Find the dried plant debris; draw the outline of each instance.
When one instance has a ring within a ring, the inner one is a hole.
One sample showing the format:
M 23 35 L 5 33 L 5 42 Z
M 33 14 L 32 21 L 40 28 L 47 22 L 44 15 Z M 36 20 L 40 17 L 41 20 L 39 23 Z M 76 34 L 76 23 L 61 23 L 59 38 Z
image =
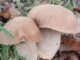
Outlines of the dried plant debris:
M 80 53 L 77 51 L 72 51 L 74 50 L 70 51 L 58 51 L 54 58 L 51 60 L 80 60 Z
M 61 43 L 72 48 L 72 49 L 77 50 L 79 51 L 80 49 L 80 41 L 76 41 L 78 40 L 72 36 L 74 35 L 62 35 L 62 39 L 61 37 L 62 42 Z
M 13 18 L 20 15 L 20 13 L 18 9 L 16 9 L 14 4 L 11 4 L 7 2 L 6 1 L 4 5 L 0 5 L 2 6 L 0 9 L 1 10 L 0 13 L 0 20 L 4 25 L 8 20 L 9 22 L 9 19 Z

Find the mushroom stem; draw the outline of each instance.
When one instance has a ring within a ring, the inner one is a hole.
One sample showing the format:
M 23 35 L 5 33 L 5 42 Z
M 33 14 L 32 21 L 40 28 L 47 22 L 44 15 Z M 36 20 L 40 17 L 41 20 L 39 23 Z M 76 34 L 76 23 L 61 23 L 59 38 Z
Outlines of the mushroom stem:
M 59 49 L 60 43 L 61 33 L 58 32 L 50 29 L 41 29 L 42 34 L 43 32 L 43 37 L 41 41 L 38 43 L 38 51 L 39 57 L 43 59 L 47 59 L 51 60 L 55 55 L 58 49 Z
M 22 42 L 24 43 L 18 44 L 16 45 L 16 49 L 19 55 L 25 58 L 27 59 L 25 60 L 37 60 L 37 47 L 35 43 L 26 42 Z

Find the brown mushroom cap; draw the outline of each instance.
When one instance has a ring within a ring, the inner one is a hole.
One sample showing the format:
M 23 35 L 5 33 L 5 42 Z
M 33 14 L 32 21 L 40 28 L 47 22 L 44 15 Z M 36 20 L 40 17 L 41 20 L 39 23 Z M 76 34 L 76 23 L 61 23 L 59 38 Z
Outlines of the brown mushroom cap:
M 40 28 L 48 28 L 61 32 L 66 33 L 70 33 L 75 34 L 79 32 L 80 32 L 80 31 L 78 27 L 79 27 L 78 24 L 76 17 L 71 11 L 63 7 L 58 5 L 57 5 L 46 4 L 42 5 L 35 7 L 29 12 L 28 17 L 34 19 L 36 23 L 37 23 Z
M 9 45 L 16 44 L 22 42 L 22 39 L 25 38 L 29 41 L 32 42 L 38 42 L 39 41 L 41 37 L 41 33 L 38 29 L 36 25 L 33 20 L 29 19 L 30 18 L 23 17 L 19 16 L 21 17 L 17 17 L 11 20 L 7 23 L 5 24 L 4 28 L 5 28 L 9 31 L 11 32 L 15 39 L 15 40 L 12 39 L 11 41 L 11 38 L 6 35 L 8 37 L 3 38 L 5 39 L 0 39 L 0 44 L 11 44 Z M 4 33 L 0 32 L 0 37 L 4 36 L 6 34 L 3 32 Z

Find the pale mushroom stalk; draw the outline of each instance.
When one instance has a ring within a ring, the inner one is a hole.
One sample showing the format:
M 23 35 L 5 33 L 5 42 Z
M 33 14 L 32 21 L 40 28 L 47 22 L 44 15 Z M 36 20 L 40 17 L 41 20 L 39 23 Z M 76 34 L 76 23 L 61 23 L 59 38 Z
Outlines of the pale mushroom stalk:
M 38 54 L 40 58 L 51 60 L 55 55 L 57 51 L 58 50 L 60 45 L 61 33 L 54 30 L 42 28 L 40 29 L 43 34 L 43 36 L 42 40 L 38 43 L 37 44 L 38 50 Z
M 20 44 L 18 44 L 16 45 L 16 49 L 19 55 L 20 56 L 26 59 L 27 60 L 37 60 L 37 55 L 38 57 L 37 52 L 37 47 L 35 43 L 28 42 L 24 42 Z

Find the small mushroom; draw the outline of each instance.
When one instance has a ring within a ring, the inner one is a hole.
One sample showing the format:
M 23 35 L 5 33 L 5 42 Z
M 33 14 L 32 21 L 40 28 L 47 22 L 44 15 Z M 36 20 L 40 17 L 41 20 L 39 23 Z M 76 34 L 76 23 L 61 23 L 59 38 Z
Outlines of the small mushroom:
M 28 41 L 33 42 L 38 42 L 39 41 L 41 37 L 41 33 L 38 29 L 38 28 L 34 22 L 34 21 L 28 18 L 24 17 L 23 17 L 19 16 L 21 17 L 16 17 L 12 19 L 7 23 L 4 25 L 4 28 L 8 30 L 13 36 L 15 39 L 15 40 L 10 38 L 10 37 L 6 35 L 6 37 L 5 38 L 1 38 L 5 35 L 5 33 L 0 31 L 0 36 L 1 40 L 0 38 L 0 44 L 7 44 L 5 45 L 10 44 L 8 45 L 16 44 L 22 42 L 23 37 L 24 38 Z

